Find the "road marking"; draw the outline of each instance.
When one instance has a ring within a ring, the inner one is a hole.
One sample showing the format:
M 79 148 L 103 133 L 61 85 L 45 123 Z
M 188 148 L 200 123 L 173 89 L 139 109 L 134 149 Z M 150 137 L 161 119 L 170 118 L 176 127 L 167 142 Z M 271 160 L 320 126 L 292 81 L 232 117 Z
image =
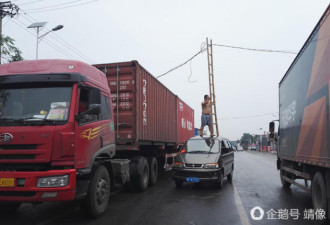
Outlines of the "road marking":
M 241 200 L 234 184 L 235 183 L 232 183 L 234 194 L 235 203 L 238 210 L 239 215 L 241 220 L 242 225 L 251 225 L 248 217 L 245 211 L 243 204 Z

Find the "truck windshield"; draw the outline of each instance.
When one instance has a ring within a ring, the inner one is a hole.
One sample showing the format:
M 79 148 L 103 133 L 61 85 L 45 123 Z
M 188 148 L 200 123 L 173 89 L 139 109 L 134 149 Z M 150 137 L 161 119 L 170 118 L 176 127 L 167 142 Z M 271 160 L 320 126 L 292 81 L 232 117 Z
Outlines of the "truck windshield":
M 202 140 L 189 140 L 187 143 L 187 153 L 219 153 L 219 141 L 215 139 L 210 139 L 206 138 Z
M 68 120 L 70 101 L 71 99 L 72 87 L 36 87 L 32 88 L 28 87 L 29 88 L 16 88 L 0 89 L 0 123 L 2 124 L 25 122 L 30 121 L 34 122 L 43 121 L 52 121 L 55 125 L 57 121 L 61 124 Z

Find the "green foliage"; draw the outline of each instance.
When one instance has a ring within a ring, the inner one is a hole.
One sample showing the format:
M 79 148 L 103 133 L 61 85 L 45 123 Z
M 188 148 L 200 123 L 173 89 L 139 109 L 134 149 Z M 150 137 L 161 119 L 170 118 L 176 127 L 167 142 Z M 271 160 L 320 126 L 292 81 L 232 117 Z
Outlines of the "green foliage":
M 0 38 L 1 52 L 1 60 L 5 62 L 21 61 L 25 59 L 21 56 L 22 52 L 14 45 L 15 40 L 12 38 L 11 37 L 2 35 Z

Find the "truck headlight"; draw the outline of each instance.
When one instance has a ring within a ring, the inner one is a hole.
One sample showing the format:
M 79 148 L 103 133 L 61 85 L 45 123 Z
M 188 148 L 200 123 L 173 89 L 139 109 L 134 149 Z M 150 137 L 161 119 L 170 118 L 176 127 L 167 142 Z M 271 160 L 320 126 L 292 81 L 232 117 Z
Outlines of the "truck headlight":
M 54 187 L 64 187 L 68 185 L 69 181 L 69 175 L 66 175 L 62 176 L 57 176 L 47 177 L 39 178 L 37 182 L 37 187 L 45 188 Z
M 174 162 L 174 165 L 172 166 L 180 168 L 183 167 L 183 164 L 179 162 Z
M 214 168 L 212 169 L 216 168 L 219 168 L 219 164 L 217 163 L 208 163 L 210 164 L 206 164 L 205 163 L 204 168 Z

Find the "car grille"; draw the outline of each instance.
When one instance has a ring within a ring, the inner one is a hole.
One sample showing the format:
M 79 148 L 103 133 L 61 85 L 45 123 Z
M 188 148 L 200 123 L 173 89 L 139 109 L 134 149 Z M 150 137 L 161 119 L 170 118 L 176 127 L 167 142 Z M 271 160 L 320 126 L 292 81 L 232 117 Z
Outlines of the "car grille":
M 203 164 L 185 164 L 185 167 L 190 168 L 202 168 L 203 166 Z

